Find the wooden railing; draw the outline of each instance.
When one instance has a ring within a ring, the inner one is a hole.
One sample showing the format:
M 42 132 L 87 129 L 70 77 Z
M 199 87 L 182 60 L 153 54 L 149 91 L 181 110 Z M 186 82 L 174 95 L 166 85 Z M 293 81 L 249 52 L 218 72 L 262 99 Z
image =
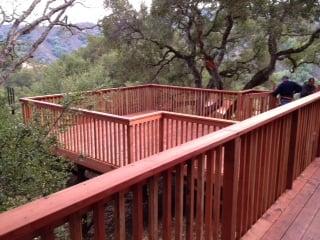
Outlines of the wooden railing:
M 234 120 L 242 120 L 261 113 L 275 107 L 274 99 L 269 92 L 253 90 L 239 91 L 216 90 L 208 89 L 184 87 L 151 84 L 139 86 L 118 88 L 105 89 L 89 92 L 84 92 L 81 100 L 74 104 L 75 107 L 118 115 L 127 115 L 140 112 L 161 110 L 209 117 Z M 58 94 L 53 95 L 33 97 L 34 100 L 58 103 L 62 101 L 68 95 Z
M 81 239 L 86 237 L 124 239 L 128 238 L 139 239 L 146 237 L 153 239 L 239 239 L 264 212 L 286 189 L 291 188 L 293 181 L 320 152 L 320 92 L 304 98 L 201 137 L 124 167 L 115 170 L 90 180 L 7 212 L 0 215 L 0 238 L 4 240 L 29 239 L 39 236 L 43 239 L 53 239 L 59 234 L 63 234 L 72 239 Z M 92 229 L 88 231 L 84 222 L 92 222 Z
M 211 117 L 224 119 L 243 120 L 244 116 L 241 112 L 247 102 L 245 100 L 248 94 L 262 94 L 267 97 L 270 97 L 270 92 L 260 91 L 256 90 L 236 91 L 218 90 L 183 87 L 159 85 L 152 85 L 154 89 L 154 95 L 156 99 L 155 107 L 159 110 L 163 110 L 191 114 L 201 116 Z M 257 111 L 252 111 L 251 114 L 247 113 L 246 118 L 259 114 Z M 276 106 L 270 104 L 269 110 Z M 263 100 L 267 102 L 267 98 Z M 251 108 L 247 107 L 248 111 Z
M 248 93 L 244 94 L 241 96 L 240 101 L 241 106 L 239 106 L 237 113 L 237 119 L 239 120 L 243 120 L 270 110 L 276 107 L 277 105 L 277 99 L 270 94 L 270 92 L 259 92 L 257 93 Z
M 57 153 L 70 159 L 77 163 L 99 172 L 106 172 L 117 167 L 121 167 L 157 153 L 218 130 L 235 123 L 234 121 L 217 119 L 160 111 L 133 117 L 120 116 L 77 108 L 66 108 L 61 105 L 27 98 L 28 99 L 21 99 L 24 118 L 27 122 L 33 119 L 39 122 L 42 126 L 47 126 L 51 133 L 57 137 L 60 144 Z

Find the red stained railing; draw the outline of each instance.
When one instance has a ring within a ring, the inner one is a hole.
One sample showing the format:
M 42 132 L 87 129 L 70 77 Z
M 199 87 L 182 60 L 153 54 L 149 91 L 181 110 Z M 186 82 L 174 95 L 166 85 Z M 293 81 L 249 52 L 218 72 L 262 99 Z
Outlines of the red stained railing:
M 275 108 L 274 99 L 269 92 L 253 90 L 239 91 L 216 90 L 208 89 L 184 87 L 151 84 L 147 85 L 128 87 L 105 89 L 89 92 L 85 92 L 81 94 L 82 98 L 74 106 L 80 108 L 113 114 L 122 116 L 147 111 L 169 111 L 179 113 L 191 114 L 199 116 L 235 120 L 242 120 L 258 114 L 262 112 L 261 110 L 266 111 Z M 54 95 L 41 96 L 29 98 L 44 102 L 61 103 L 69 94 L 56 94 Z
M 72 108 L 65 108 L 61 105 L 32 99 L 22 99 L 22 109 L 25 120 L 28 121 L 34 118 L 42 125 L 48 127 L 52 134 L 56 136 L 60 145 L 56 152 L 60 155 L 65 156 L 77 163 L 99 172 L 105 172 L 117 167 L 121 167 L 157 153 L 169 148 L 177 146 L 183 143 L 212 132 L 235 123 L 234 121 L 214 119 L 210 118 L 160 111 L 133 117 L 127 117 L 71 107 Z M 180 124 L 184 125 L 188 125 L 188 129 L 181 127 L 179 129 Z M 185 136 L 186 133 L 191 135 L 186 140 Z M 171 141 L 172 138 L 179 139 L 179 141 Z M 194 132 L 199 128 L 201 129 L 196 133 Z
M 88 236 L 97 239 L 113 238 L 118 239 L 134 238 L 169 239 L 239 239 L 264 212 L 286 189 L 291 188 L 293 181 L 319 153 L 320 125 L 319 117 L 320 109 L 320 92 L 206 135 L 113 171 L 49 196 L 4 213 L 0 215 L 0 239 L 31 239 L 39 236 L 43 239 L 53 239 L 59 234 L 63 234 L 72 239 L 81 239 Z M 92 230 L 84 232 L 84 219 L 92 219 Z

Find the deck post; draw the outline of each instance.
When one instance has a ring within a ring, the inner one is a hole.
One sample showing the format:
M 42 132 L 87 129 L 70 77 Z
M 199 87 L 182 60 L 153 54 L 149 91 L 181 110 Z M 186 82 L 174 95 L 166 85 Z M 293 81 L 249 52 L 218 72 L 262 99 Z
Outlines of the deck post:
M 102 112 L 104 112 L 104 105 L 103 92 L 98 92 L 98 110 Z
M 292 113 L 291 126 L 290 132 L 290 136 L 286 136 L 290 138 L 290 142 L 288 147 L 289 149 L 289 153 L 287 165 L 287 181 L 286 188 L 288 189 L 292 189 L 292 187 L 294 179 L 294 168 L 296 156 L 297 135 L 298 125 L 299 111 L 296 111 Z
M 21 100 L 22 110 L 24 124 L 28 124 L 31 120 L 32 116 L 32 109 L 29 103 L 28 102 L 28 101 Z
M 239 178 L 241 142 L 241 140 L 239 137 L 225 144 L 224 165 L 223 188 L 223 193 L 222 216 L 222 240 L 233 240 L 237 238 L 236 228 L 237 210 L 238 186 Z
M 127 151 L 128 157 L 128 162 L 129 164 L 134 162 L 134 155 L 133 146 L 134 148 L 133 143 L 133 125 L 131 125 L 130 122 L 127 126 L 127 139 L 128 143 L 127 147 L 128 146 L 127 150 L 128 152 Z
M 161 116 L 159 120 L 159 152 L 162 152 L 163 151 L 164 137 L 164 118 L 162 113 Z
M 242 121 L 243 111 L 243 93 L 241 92 L 240 91 L 237 95 L 237 101 L 236 99 L 237 103 L 236 110 L 235 114 L 237 122 L 238 121 Z

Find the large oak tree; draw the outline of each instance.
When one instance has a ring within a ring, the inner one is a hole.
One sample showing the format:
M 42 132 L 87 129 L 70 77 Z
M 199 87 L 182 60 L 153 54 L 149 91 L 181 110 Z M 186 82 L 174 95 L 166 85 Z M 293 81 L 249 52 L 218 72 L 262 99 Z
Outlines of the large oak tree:
M 195 87 L 204 87 L 204 76 L 210 75 L 206 87 L 222 89 L 225 82 L 240 81 L 244 89 L 255 87 L 268 81 L 278 63 L 290 65 L 292 72 L 304 64 L 317 63 L 319 46 L 319 1 L 273 1 L 269 0 L 237 1 L 222 0 L 218 1 L 180 0 L 154 0 L 150 10 L 143 6 L 140 11 L 133 9 L 127 1 L 108 0 L 105 4 L 112 10 L 112 14 L 106 17 L 104 21 L 104 32 L 110 46 L 123 52 L 130 53 L 134 56 L 127 56 L 126 62 L 127 66 L 141 64 L 148 70 L 136 68 L 137 71 L 148 72 L 152 79 L 156 79 L 171 70 L 170 66 L 181 64 L 183 68 L 173 69 L 173 71 L 187 71 L 192 77 Z

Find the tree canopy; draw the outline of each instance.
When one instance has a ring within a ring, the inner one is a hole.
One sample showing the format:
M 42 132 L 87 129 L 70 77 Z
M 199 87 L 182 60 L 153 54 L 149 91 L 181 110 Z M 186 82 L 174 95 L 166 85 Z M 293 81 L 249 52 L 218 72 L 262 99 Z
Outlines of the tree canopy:
M 104 19 L 104 34 L 109 47 L 115 49 L 119 55 L 118 64 L 125 65 L 125 69 L 133 69 L 147 79 L 156 82 L 174 69 L 175 75 L 186 76 L 192 79 L 194 86 L 199 87 L 221 88 L 229 82 L 240 81 L 244 89 L 255 87 L 266 82 L 279 64 L 289 68 L 292 72 L 305 64 L 319 64 L 320 36 L 319 20 L 320 8 L 318 1 L 276 1 L 266 0 L 240 1 L 154 0 L 150 9 L 143 5 L 138 12 L 125 0 L 107 0 L 106 5 L 113 12 Z M 136 73 L 122 70 L 119 66 L 118 73 L 130 78 Z

